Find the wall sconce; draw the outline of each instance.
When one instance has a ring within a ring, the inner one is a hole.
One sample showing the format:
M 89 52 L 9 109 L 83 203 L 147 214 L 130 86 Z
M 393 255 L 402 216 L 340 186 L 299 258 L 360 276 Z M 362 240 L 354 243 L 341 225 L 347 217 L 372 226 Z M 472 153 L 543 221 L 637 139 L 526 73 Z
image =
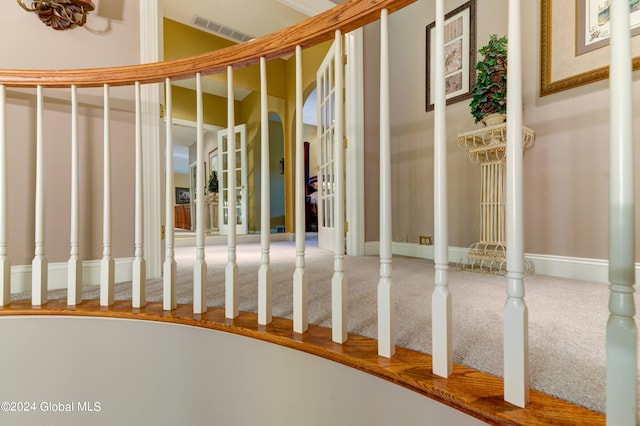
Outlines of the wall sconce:
M 71 29 L 77 26 L 83 26 L 86 22 L 86 16 L 88 12 L 93 11 L 95 7 L 91 0 L 35 0 L 31 2 L 31 7 L 26 6 L 21 0 L 17 0 L 17 3 L 25 10 L 29 12 L 35 12 L 38 17 L 41 21 L 55 30 L 62 30 Z

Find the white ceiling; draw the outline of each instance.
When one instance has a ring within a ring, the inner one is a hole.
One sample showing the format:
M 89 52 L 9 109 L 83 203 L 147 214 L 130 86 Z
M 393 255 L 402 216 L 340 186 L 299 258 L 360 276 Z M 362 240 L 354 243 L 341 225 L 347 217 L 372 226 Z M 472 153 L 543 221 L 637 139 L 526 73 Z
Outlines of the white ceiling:
M 272 33 L 297 23 L 336 4 L 341 3 L 345 0 L 210 0 L 163 0 L 163 8 L 164 16 L 187 25 L 191 25 L 193 16 L 197 15 L 227 26 L 254 37 L 258 37 Z

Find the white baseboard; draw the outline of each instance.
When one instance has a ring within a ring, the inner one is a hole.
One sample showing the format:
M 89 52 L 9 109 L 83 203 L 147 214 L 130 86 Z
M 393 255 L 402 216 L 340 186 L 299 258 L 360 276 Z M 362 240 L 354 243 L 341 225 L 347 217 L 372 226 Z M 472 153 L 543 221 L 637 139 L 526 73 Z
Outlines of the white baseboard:
M 11 278 L 11 293 L 21 293 L 30 290 L 32 277 L 31 272 L 31 265 L 20 265 L 12 267 Z M 67 288 L 67 262 L 58 262 L 48 264 L 48 289 L 52 290 Z M 101 260 L 88 260 L 83 262 L 83 285 L 96 285 L 100 283 L 100 276 Z M 115 260 L 115 282 L 124 282 L 132 280 L 132 268 L 133 258 L 120 258 Z M 248 234 L 246 235 L 238 235 L 237 240 L 238 243 L 256 243 L 260 242 L 260 234 Z M 287 233 L 275 233 L 270 235 L 270 241 L 293 241 L 295 234 Z M 195 236 L 180 237 L 175 239 L 175 246 L 194 246 L 195 242 Z M 225 235 L 223 236 L 207 236 L 205 240 L 205 244 L 226 244 L 229 238 Z
M 608 261 L 604 259 L 579 258 L 549 255 L 525 254 L 526 258 L 534 264 L 536 274 L 579 280 L 608 283 Z M 394 255 L 422 258 L 433 260 L 433 246 L 420 245 L 414 243 L 392 242 L 392 251 Z M 12 266 L 11 281 L 11 293 L 19 293 L 27 291 L 31 288 L 31 265 Z M 67 287 L 67 262 L 49 263 L 48 273 L 49 277 L 48 290 L 62 289 Z M 100 283 L 100 260 L 83 261 L 83 285 L 96 285 Z M 115 260 L 115 282 L 121 282 L 132 281 L 132 266 L 133 258 L 120 258 Z M 454 247 L 449 247 L 449 262 L 458 263 L 468 252 L 468 248 Z M 365 255 L 372 256 L 379 256 L 379 242 L 365 242 Z M 292 237 L 291 233 L 271 234 L 271 241 L 290 241 Z M 247 237 L 245 242 L 254 241 L 259 242 L 259 235 L 252 235 Z M 636 277 L 640 277 L 640 263 L 635 263 Z
M 19 293 L 31 290 L 31 265 L 12 266 L 11 281 L 11 293 Z M 67 288 L 67 262 L 60 262 L 48 264 L 48 289 L 53 290 Z M 101 260 L 91 260 L 83 262 L 83 285 L 96 285 L 100 283 L 100 269 Z M 122 282 L 131 281 L 132 277 L 132 266 L 133 258 L 120 258 L 115 260 L 115 282 Z
M 195 233 L 186 235 L 176 236 L 174 243 L 174 247 L 188 247 L 190 246 L 195 247 L 196 241 Z M 205 245 L 226 245 L 228 241 L 228 235 L 209 235 L 205 237 Z M 254 234 L 244 234 L 235 236 L 238 244 L 243 243 L 259 243 L 261 240 L 261 234 L 258 233 Z M 270 242 L 279 241 L 294 241 L 295 234 L 291 233 L 270 233 Z
M 608 283 L 608 260 L 549 255 L 525 254 L 525 258 L 533 263 L 536 274 L 552 276 L 561 278 Z M 397 255 L 429 259 L 433 260 L 433 246 L 426 246 L 413 243 L 392 242 L 392 254 Z M 468 248 L 454 247 L 449 247 L 449 262 L 456 263 L 468 254 Z M 365 243 L 365 255 L 379 255 L 379 241 Z M 636 277 L 640 277 L 640 263 L 635 263 Z

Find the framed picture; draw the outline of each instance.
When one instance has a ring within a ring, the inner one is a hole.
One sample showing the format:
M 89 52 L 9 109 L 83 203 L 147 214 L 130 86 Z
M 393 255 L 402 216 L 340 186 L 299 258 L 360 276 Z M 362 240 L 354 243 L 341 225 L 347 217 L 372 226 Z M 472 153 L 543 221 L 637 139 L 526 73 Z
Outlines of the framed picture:
M 177 187 L 175 189 L 175 200 L 176 204 L 189 204 L 190 202 L 190 192 L 189 188 Z
M 217 173 L 218 167 L 217 152 L 217 148 L 215 148 L 209 152 L 209 172 L 216 171 Z
M 610 1 L 602 0 L 576 0 L 576 56 L 608 45 L 608 41 L 610 34 L 609 11 Z M 640 0 L 630 0 L 630 25 L 632 37 L 640 34 Z
M 609 56 L 609 0 L 576 0 L 572 2 L 564 0 L 541 0 L 541 24 L 540 97 L 608 78 Z M 633 69 L 640 69 L 640 0 L 629 0 L 630 4 L 632 35 L 631 48 L 633 59 Z
M 454 10 L 446 14 L 444 31 L 445 35 L 444 57 L 445 65 L 445 96 L 447 105 L 458 102 L 471 97 L 471 89 L 475 83 L 476 43 L 476 0 L 470 0 Z M 435 22 L 426 27 L 426 112 L 434 109 L 435 83 L 435 62 L 432 57 L 435 53 Z

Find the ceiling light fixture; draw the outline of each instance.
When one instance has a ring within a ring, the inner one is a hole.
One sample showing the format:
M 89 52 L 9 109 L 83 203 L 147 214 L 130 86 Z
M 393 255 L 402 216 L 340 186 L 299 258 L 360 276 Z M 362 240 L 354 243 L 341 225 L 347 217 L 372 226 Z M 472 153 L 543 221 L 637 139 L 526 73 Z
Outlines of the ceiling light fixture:
M 88 12 L 93 11 L 95 7 L 91 0 L 35 0 L 31 2 L 31 7 L 26 6 L 21 0 L 17 0 L 17 3 L 25 10 L 29 12 L 35 12 L 38 17 L 41 21 L 55 30 L 62 30 L 71 29 L 77 26 L 83 26 L 86 22 L 86 16 Z

